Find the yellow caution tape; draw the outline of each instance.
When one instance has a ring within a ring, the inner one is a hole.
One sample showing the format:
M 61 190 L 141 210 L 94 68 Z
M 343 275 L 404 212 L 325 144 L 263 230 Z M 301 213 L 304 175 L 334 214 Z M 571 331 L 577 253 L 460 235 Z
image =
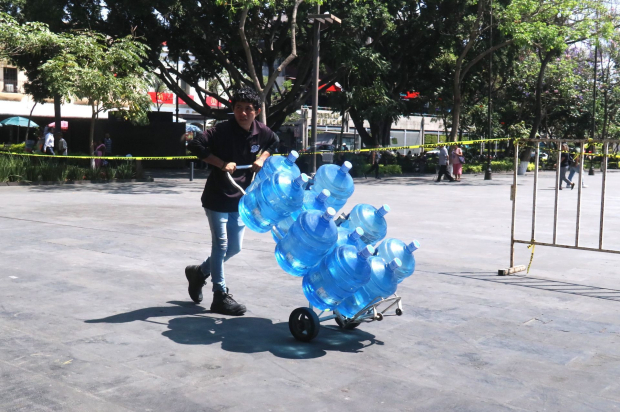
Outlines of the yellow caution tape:
M 511 138 L 497 138 L 495 139 L 490 139 L 472 140 L 452 142 L 443 142 L 432 144 L 387 147 L 356 149 L 358 150 L 306 152 L 299 152 L 300 155 L 306 155 L 332 153 L 359 153 L 377 151 L 390 151 L 425 148 L 435 148 L 441 146 L 468 145 L 470 144 L 485 143 L 512 140 Z M 15 155 L 20 156 L 44 157 L 74 159 L 88 159 L 111 160 L 197 160 L 197 156 L 172 156 L 150 157 L 131 157 L 109 156 L 73 156 L 51 155 L 24 153 L 6 152 L 0 150 L 0 154 Z M 283 155 L 281 154 L 273 154 L 276 155 Z
M 195 156 L 173 156 L 151 157 L 133 157 L 111 156 L 74 156 L 52 155 L 35 154 L 25 153 L 4 152 L 0 151 L 0 154 L 12 155 L 19 156 L 42 157 L 56 158 L 69 159 L 87 159 L 110 160 L 125 160 L 129 161 L 136 160 L 196 160 L 199 159 Z
M 531 255 L 529 263 L 527 268 L 527 272 L 525 273 L 529 274 L 530 268 L 532 264 L 533 258 L 534 258 L 535 244 L 532 244 L 528 245 L 528 249 L 532 248 L 531 249 Z

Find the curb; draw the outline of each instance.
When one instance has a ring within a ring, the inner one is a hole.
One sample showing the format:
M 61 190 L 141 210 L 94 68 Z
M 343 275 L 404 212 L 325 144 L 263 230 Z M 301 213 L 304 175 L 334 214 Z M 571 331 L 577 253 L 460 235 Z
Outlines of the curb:
M 154 178 L 146 178 L 144 179 L 124 179 L 102 180 L 80 180 L 76 181 L 56 182 L 45 181 L 43 182 L 1 182 L 0 186 L 37 186 L 42 185 L 46 186 L 51 185 L 62 185 L 85 184 L 98 184 L 121 183 L 141 183 L 154 182 Z

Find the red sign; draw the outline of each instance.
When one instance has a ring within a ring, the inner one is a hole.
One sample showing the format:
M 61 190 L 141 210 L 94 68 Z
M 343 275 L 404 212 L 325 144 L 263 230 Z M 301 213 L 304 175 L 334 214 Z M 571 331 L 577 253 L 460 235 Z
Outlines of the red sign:
M 164 93 L 148 92 L 152 102 L 156 104 L 174 104 L 175 102 L 174 97 L 176 96 L 172 93 Z M 206 96 L 206 101 L 207 105 L 211 107 L 220 108 L 224 105 L 216 99 L 210 96 Z M 183 99 L 179 98 L 179 104 L 186 104 Z M 194 95 L 187 95 L 191 100 L 195 100 Z
M 405 100 L 414 99 L 420 96 L 420 94 L 419 92 L 415 92 L 407 91 L 406 94 L 401 94 L 401 98 Z
M 209 96 L 207 96 L 205 100 L 206 100 L 207 105 L 211 107 L 215 107 L 218 108 L 223 107 L 222 103 L 219 102 L 216 98 Z

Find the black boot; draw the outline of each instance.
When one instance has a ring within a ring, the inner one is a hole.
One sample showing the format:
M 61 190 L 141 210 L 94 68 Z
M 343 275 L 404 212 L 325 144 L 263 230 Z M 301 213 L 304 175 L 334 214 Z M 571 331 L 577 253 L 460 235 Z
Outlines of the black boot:
M 225 292 L 219 291 L 215 291 L 213 297 L 213 301 L 210 308 L 212 312 L 225 315 L 229 315 L 236 316 L 243 315 L 246 311 L 246 307 L 243 305 L 238 303 L 233 299 L 231 295 Z
M 191 299 L 196 303 L 200 303 L 203 300 L 202 289 L 206 282 L 206 280 L 211 274 L 204 275 L 202 271 L 200 266 L 196 265 L 190 265 L 185 268 L 186 277 L 189 283 L 188 290 Z

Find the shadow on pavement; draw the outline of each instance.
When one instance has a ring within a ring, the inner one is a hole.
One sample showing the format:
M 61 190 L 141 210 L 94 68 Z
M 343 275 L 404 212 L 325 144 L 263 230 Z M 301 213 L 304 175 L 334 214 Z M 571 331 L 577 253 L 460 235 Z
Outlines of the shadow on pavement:
M 454 272 L 450 273 L 444 272 L 440 272 L 439 274 L 473 279 L 516 286 L 532 288 L 546 291 L 576 295 L 599 299 L 616 301 L 620 302 L 620 290 L 599 287 L 534 277 L 517 275 L 499 276 L 496 274 L 469 272 Z
M 342 330 L 335 325 L 322 326 L 319 335 L 310 343 L 297 342 L 290 333 L 287 322 L 274 323 L 269 319 L 245 316 L 232 318 L 212 317 L 211 311 L 187 302 L 170 301 L 174 306 L 151 307 L 98 319 L 87 320 L 86 323 L 126 323 L 136 321 L 152 322 L 148 318 L 159 317 L 175 317 L 168 322 L 169 329 L 161 334 L 177 343 L 188 345 L 208 345 L 220 342 L 222 349 L 232 352 L 245 353 L 269 352 L 278 357 L 290 359 L 310 359 L 324 356 L 329 351 L 356 353 L 373 344 L 384 345 L 382 341 L 377 340 L 374 335 L 359 329 L 348 331 Z

